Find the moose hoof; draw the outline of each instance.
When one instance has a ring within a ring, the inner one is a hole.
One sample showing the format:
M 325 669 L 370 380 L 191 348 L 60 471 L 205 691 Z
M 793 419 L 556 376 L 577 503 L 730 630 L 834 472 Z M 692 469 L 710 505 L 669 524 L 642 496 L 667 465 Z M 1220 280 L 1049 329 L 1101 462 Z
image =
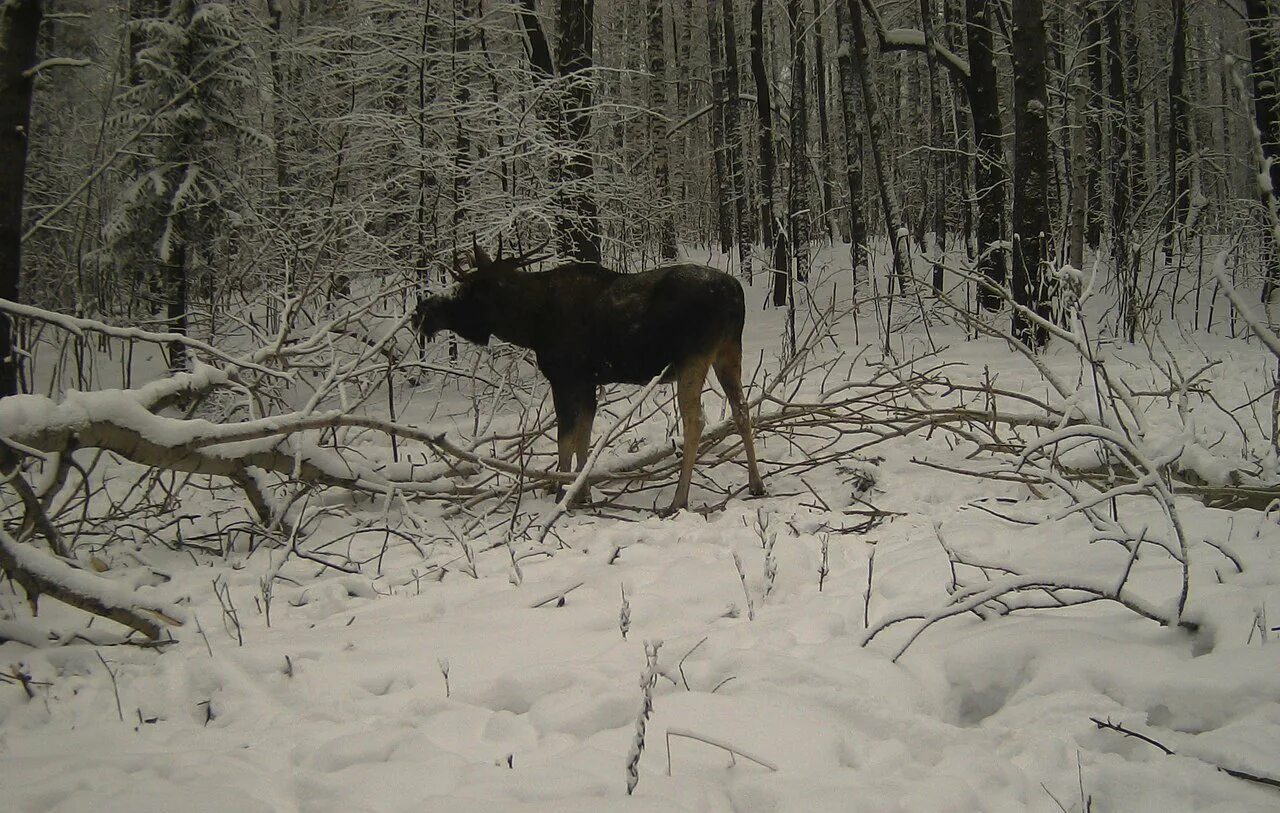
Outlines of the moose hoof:
M 766 494 L 765 488 L 762 482 L 749 483 L 749 493 L 753 496 L 760 497 Z

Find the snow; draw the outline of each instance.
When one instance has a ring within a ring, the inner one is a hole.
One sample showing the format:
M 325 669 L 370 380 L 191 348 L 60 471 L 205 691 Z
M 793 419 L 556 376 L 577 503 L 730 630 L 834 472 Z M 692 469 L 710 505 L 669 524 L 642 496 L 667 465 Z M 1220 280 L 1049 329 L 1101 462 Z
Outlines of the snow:
M 329 499 L 309 530 L 310 550 L 336 539 L 362 572 L 347 575 L 225 531 L 216 551 L 176 550 L 149 541 L 100 551 L 120 598 L 137 600 L 131 567 L 164 576 L 142 592 L 183 606 L 177 645 L 148 649 L 65 640 L 62 646 L 32 646 L 46 636 L 84 627 L 83 615 L 46 600 L 34 621 L 7 588 L 0 596 L 0 781 L 7 811 L 29 811 L 689 811 L 1271 811 L 1280 806 L 1278 791 L 1226 775 L 1214 766 L 1280 778 L 1280 643 L 1263 619 L 1280 605 L 1280 529 L 1273 514 L 1207 508 L 1188 497 L 1175 498 L 1194 566 L 1186 616 L 1198 629 L 1162 627 L 1110 601 L 985 618 L 958 614 L 924 630 L 897 661 L 890 660 L 920 625 L 906 620 L 861 646 L 867 625 L 913 611 L 932 614 L 947 606 L 953 571 L 946 552 L 1018 568 L 1003 583 L 1044 576 L 1114 587 L 1130 552 L 1101 540 L 1079 514 L 1034 526 L 1068 507 L 1062 497 L 1012 482 L 966 477 L 921 463 L 965 464 L 966 449 L 921 432 L 812 469 L 801 479 L 779 467 L 800 457 L 784 436 L 768 436 L 760 450 L 769 496 L 730 500 L 723 511 L 658 519 L 649 510 L 675 483 L 632 497 L 633 511 L 574 509 L 554 526 L 559 549 L 519 548 L 519 585 L 500 534 L 472 537 L 475 578 L 435 504 Z M 1147 398 L 1147 434 L 1132 443 L 1150 458 L 1179 452 L 1178 463 L 1214 484 L 1275 454 L 1206 400 L 1190 396 L 1184 418 L 1176 399 Z M 0 401 L 2 434 L 109 417 L 174 443 L 231 430 L 159 417 L 122 391 Z M 1275 362 L 1257 343 L 1171 328 L 1166 337 L 1186 368 L 1203 353 L 1222 362 L 1205 376 L 1216 398 L 1231 409 L 1255 397 Z M 1127 526 L 1150 529 L 1124 593 L 1172 613 L 1180 572 L 1165 513 L 1147 498 L 1123 497 L 1116 506 Z M 1045 385 L 1028 363 L 994 340 L 965 341 L 963 327 L 936 323 L 930 328 L 955 376 L 990 368 L 998 386 L 1045 398 Z M 398 419 L 430 431 L 457 430 L 452 418 L 431 418 L 440 398 L 468 425 L 469 405 L 456 390 L 435 385 L 406 392 Z M 247 513 L 230 489 L 213 487 L 184 496 L 191 540 Z M 662 641 L 634 796 L 626 793 L 626 765 L 641 708 L 646 641 Z M 1074 351 L 1057 342 L 1042 357 L 1056 375 L 1080 385 L 1071 403 L 1087 414 L 1096 413 L 1093 385 Z M 1138 348 L 1110 345 L 1107 367 L 1137 391 L 1167 384 Z M 750 307 L 746 357 L 775 365 L 783 314 Z M 614 468 L 644 443 L 663 442 L 667 414 L 614 441 L 601 465 Z M 707 480 L 742 486 L 746 470 L 733 462 L 695 474 L 691 504 L 716 500 Z M 893 339 L 901 360 L 931 351 L 919 325 Z M 1096 725 L 1091 717 L 1139 731 L 1178 752 L 1175 756 Z M 1100 460 L 1096 442 L 1062 452 L 1061 461 L 1085 467 Z M 862 521 L 867 502 L 890 514 L 864 533 L 830 531 Z M 823 353 L 856 352 L 852 325 L 845 321 Z M 776 536 L 772 581 L 756 523 L 763 517 Z M 552 496 L 526 497 L 526 517 L 552 510 Z M 370 459 L 386 452 L 364 437 L 352 449 Z M 829 547 L 829 573 L 818 591 L 823 534 Z M 1211 540 L 1243 562 L 1244 573 L 1202 540 Z M 630 625 L 625 639 L 618 628 L 624 588 Z M 225 612 L 212 584 L 217 578 L 235 612 Z M 404 531 L 418 544 L 377 531 L 382 526 Z M 863 343 L 878 331 L 864 310 Z M 817 380 L 804 384 L 797 401 L 818 393 Z M 261 579 L 278 574 L 269 600 Z M 709 416 L 722 405 L 707 394 Z

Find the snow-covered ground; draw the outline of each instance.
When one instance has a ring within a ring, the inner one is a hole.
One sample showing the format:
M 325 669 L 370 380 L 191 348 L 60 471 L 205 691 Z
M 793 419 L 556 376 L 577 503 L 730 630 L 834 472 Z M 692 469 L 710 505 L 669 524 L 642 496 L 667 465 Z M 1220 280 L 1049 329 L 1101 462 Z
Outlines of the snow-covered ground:
M 1116 582 L 1130 554 L 1114 542 L 1094 542 L 1079 516 L 1037 525 L 1067 504 L 1060 494 L 923 465 L 963 466 L 970 451 L 941 431 L 886 441 L 862 455 L 803 470 L 783 466 L 803 459 L 804 435 L 770 434 L 761 452 L 769 496 L 730 500 L 724 510 L 659 519 L 646 510 L 578 509 L 555 526 L 561 546 L 548 556 L 501 545 L 501 533 L 471 540 L 475 566 L 439 523 L 410 543 L 381 529 L 413 529 L 395 505 L 347 503 L 310 533 L 310 549 L 330 539 L 362 567 L 359 576 L 324 568 L 231 532 L 208 552 L 150 543 L 100 552 L 111 573 L 141 565 L 169 579 L 153 591 L 191 604 L 177 644 L 161 648 L 0 645 L 0 671 L 31 676 L 30 697 L 19 682 L 0 682 L 0 805 L 10 811 L 742 811 L 1259 811 L 1280 809 L 1280 790 L 1218 770 L 1280 778 L 1280 645 L 1265 616 L 1280 604 L 1280 525 L 1258 511 L 1210 509 L 1190 497 L 1176 498 L 1193 565 L 1186 615 L 1198 631 L 1163 627 L 1109 601 L 990 618 L 962 615 L 932 625 L 894 662 L 919 621 L 894 625 L 863 647 L 866 626 L 891 615 L 943 608 L 953 575 L 946 550 L 1011 567 Z M 961 325 L 934 323 L 893 339 L 900 360 L 944 347 L 928 364 L 950 362 L 980 381 L 986 366 L 1003 387 L 1042 397 L 1047 389 L 1025 361 L 991 338 L 966 341 Z M 1230 409 L 1261 392 L 1274 362 L 1253 343 L 1170 329 L 1171 355 L 1190 371 L 1203 356 L 1222 362 L 1206 374 L 1212 393 Z M 1204 473 L 1242 456 L 1225 418 L 1195 399 L 1185 418 L 1152 407 L 1151 425 L 1196 447 Z M 837 375 L 862 376 L 881 360 L 874 311 L 864 307 L 857 330 L 847 317 L 819 353 L 846 354 Z M 746 368 L 776 369 L 784 317 L 758 307 L 766 292 L 759 283 L 749 291 Z M 1177 563 L 1148 545 L 1126 589 L 1166 611 L 1177 598 Z M 428 387 L 400 393 L 402 421 L 471 422 L 463 394 Z M 636 740 L 646 642 L 661 644 L 635 794 L 626 794 L 628 755 Z M 228 490 L 183 498 L 190 540 L 238 499 Z M 692 504 L 720 501 L 701 476 L 732 487 L 746 483 L 743 467 L 729 463 L 695 476 Z M 1164 534 L 1165 514 L 1146 497 L 1117 503 L 1129 523 Z M 1146 351 L 1118 348 L 1115 363 L 1156 384 Z M 1050 368 L 1075 381 L 1080 357 L 1059 343 L 1045 354 Z M 622 500 L 640 509 L 668 496 L 670 485 Z M 1096 725 L 1094 719 L 1143 733 L 1177 753 Z M 0 615 L 21 617 L 21 599 L 4 586 Z M 632 433 L 637 442 L 666 432 L 669 414 Z M 852 530 L 869 503 L 885 514 L 862 534 Z M 544 494 L 520 507 L 534 518 L 553 504 Z M 414 518 L 436 522 L 442 508 L 423 503 Z M 41 619 L 74 615 L 46 600 Z M 262 579 L 280 568 L 268 605 Z M 823 388 L 816 379 L 805 383 L 793 401 Z M 619 630 L 625 600 L 630 630 Z

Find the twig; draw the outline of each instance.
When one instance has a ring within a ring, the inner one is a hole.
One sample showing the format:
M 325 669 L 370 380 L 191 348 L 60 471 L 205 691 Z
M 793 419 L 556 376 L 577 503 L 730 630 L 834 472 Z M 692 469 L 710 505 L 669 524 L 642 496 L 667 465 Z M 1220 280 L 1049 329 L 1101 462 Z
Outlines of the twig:
M 539 608 L 555 601 L 557 607 L 564 605 L 567 594 L 583 586 L 585 582 L 580 582 L 560 591 L 559 591 L 537 601 L 529 606 L 532 608 Z
M 678 664 L 678 670 L 685 688 L 688 692 L 691 690 L 683 669 L 683 664 L 688 657 L 708 640 L 707 636 L 703 638 L 691 648 L 680 660 Z
M 669 727 L 666 732 L 668 765 L 668 775 L 671 775 L 670 738 L 674 736 L 690 739 L 725 750 L 732 755 L 740 756 L 773 772 L 777 772 L 779 770 L 776 764 L 764 758 L 750 753 L 717 739 L 682 728 L 673 728 Z
M 122 707 L 116 676 L 99 651 L 94 653 L 103 665 L 109 676 L 112 685 L 119 718 L 121 722 L 124 722 Z
M 1135 738 L 1161 750 L 1167 755 L 1172 756 L 1178 753 L 1151 737 L 1117 723 L 1100 720 L 1094 717 L 1088 718 L 1100 729 L 1114 731 L 1128 737 Z M 1220 771 L 1236 778 L 1261 784 L 1280 789 L 1280 779 L 1264 776 L 1226 767 L 1200 757 L 1192 757 Z

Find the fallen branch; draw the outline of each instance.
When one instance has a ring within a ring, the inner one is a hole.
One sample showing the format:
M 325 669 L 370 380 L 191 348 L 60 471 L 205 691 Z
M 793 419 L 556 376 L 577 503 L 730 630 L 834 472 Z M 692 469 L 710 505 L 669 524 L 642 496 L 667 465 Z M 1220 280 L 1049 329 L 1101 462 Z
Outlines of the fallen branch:
M 163 603 L 140 601 L 134 591 L 75 567 L 35 547 L 18 542 L 0 528 L 0 567 L 16 582 L 22 586 L 35 613 L 39 596 L 45 595 L 89 613 L 107 618 L 129 627 L 156 641 L 161 635 L 161 623 L 172 626 L 181 626 L 184 614 L 178 609 Z

